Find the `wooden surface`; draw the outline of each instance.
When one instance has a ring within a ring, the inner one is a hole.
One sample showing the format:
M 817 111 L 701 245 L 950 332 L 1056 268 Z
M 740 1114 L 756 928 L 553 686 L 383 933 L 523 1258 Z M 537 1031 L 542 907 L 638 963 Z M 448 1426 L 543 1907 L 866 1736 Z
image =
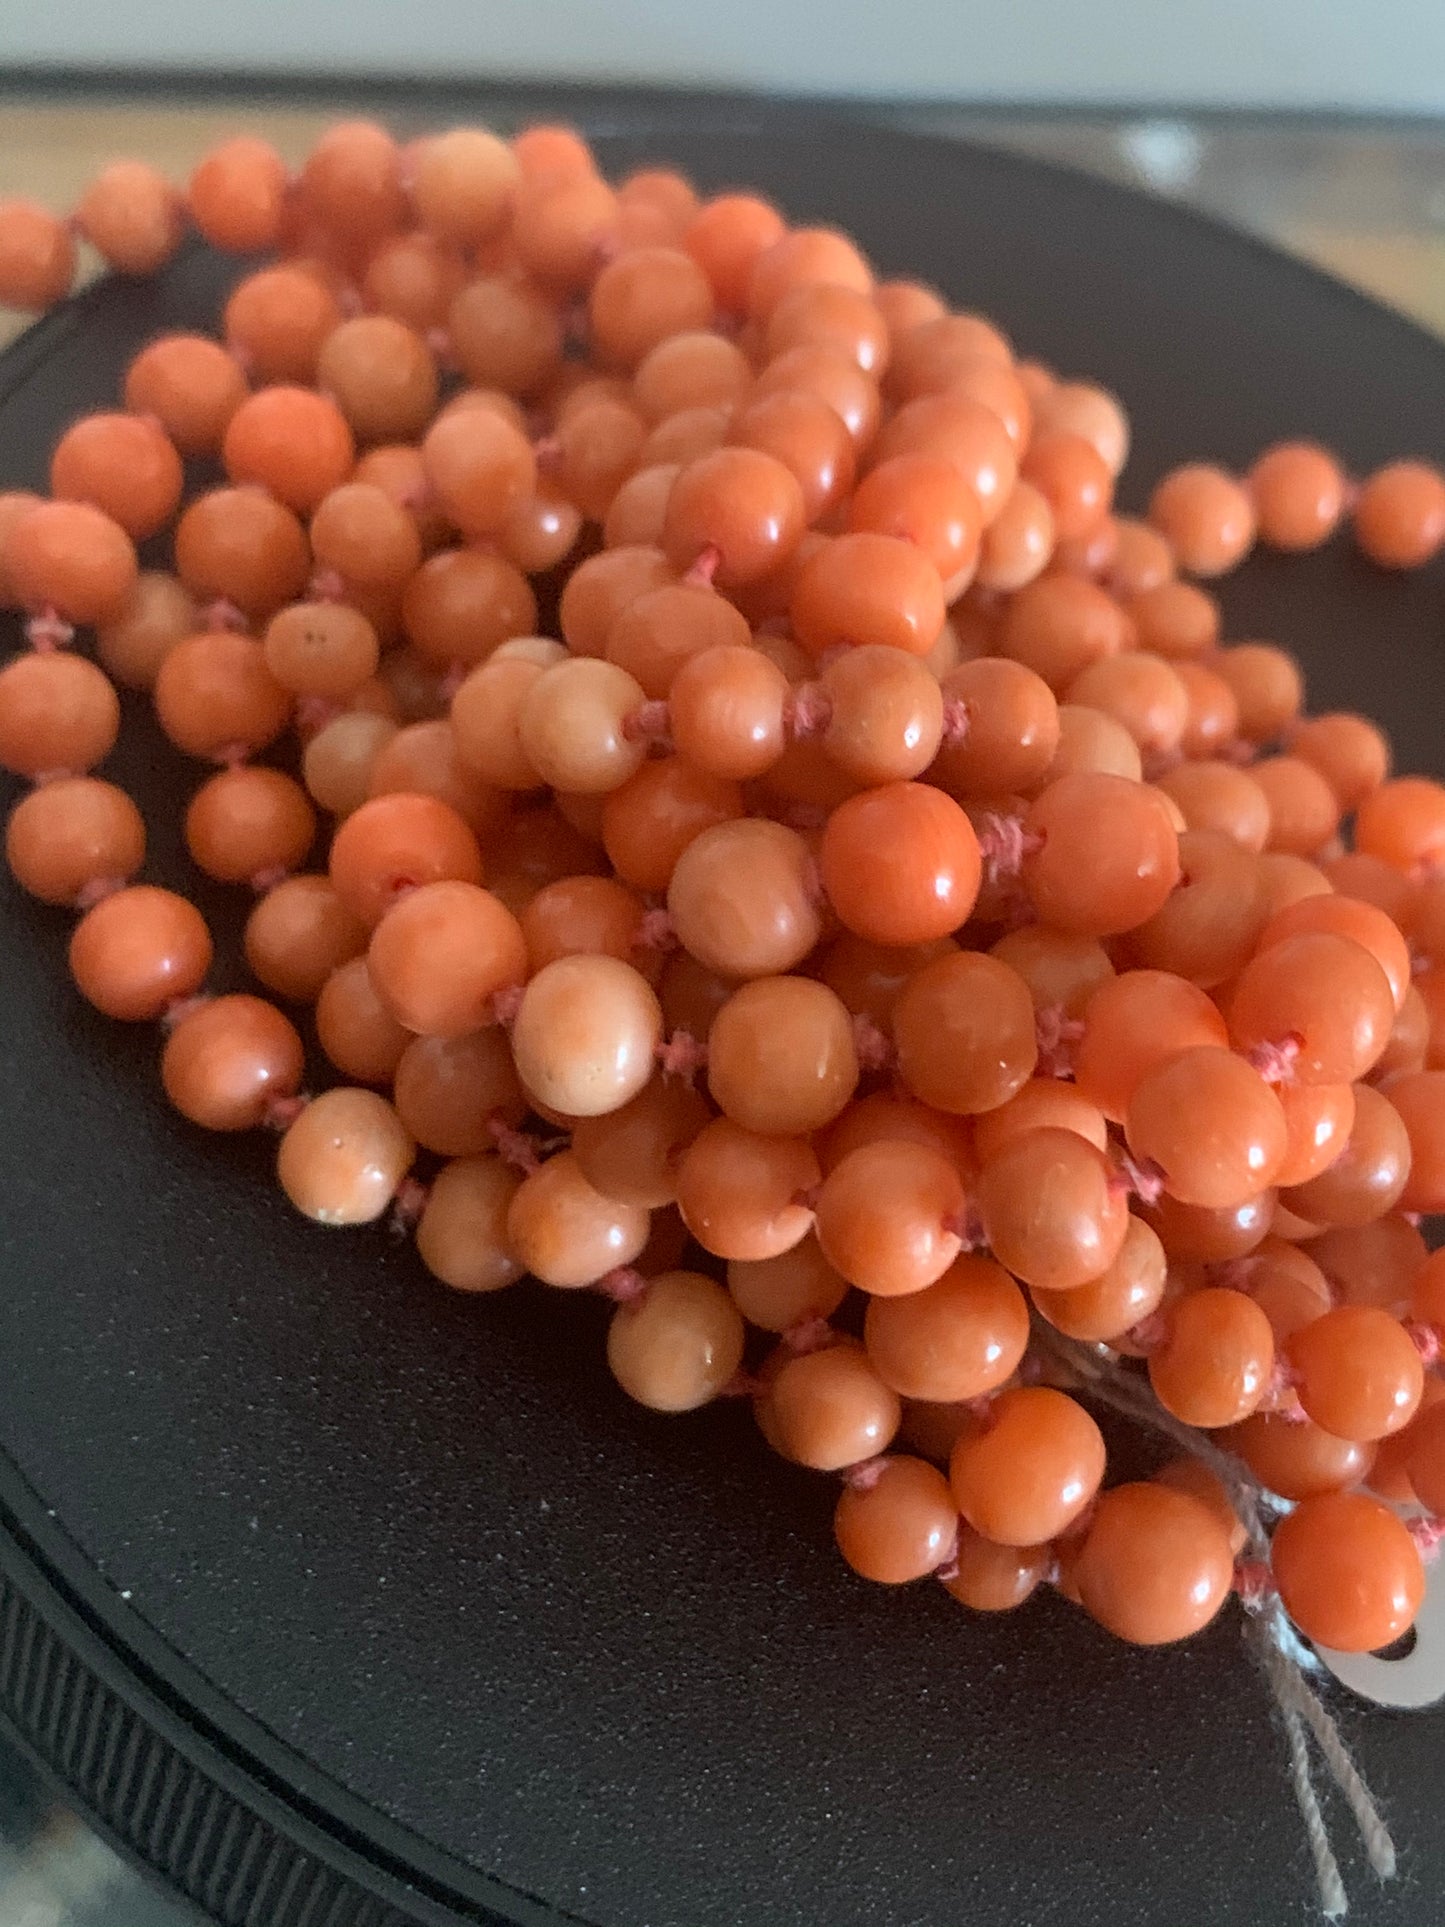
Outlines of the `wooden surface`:
M 1445 131 L 1411 122 L 1365 128 L 1304 122 L 1170 122 L 932 110 L 888 112 L 893 122 L 961 134 L 1042 155 L 1183 198 L 1317 262 L 1442 333 L 1445 326 Z M 197 158 L 221 135 L 248 130 L 271 139 L 290 162 L 300 161 L 314 137 L 349 106 L 340 92 L 333 106 L 301 107 L 227 100 L 170 105 L 65 99 L 0 101 L 0 197 L 26 194 L 58 209 L 72 206 L 87 180 L 106 160 L 127 154 L 151 160 L 182 183 Z M 0 342 L 17 332 L 23 320 L 0 313 Z

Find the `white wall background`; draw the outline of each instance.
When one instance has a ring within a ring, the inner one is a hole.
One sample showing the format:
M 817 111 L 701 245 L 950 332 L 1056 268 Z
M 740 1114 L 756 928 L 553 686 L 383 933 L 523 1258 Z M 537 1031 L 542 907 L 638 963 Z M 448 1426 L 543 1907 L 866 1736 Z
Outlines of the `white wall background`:
M 1093 0 L 195 0 L 193 0 L 0 0 L 0 73 L 37 65 L 318 73 L 605 80 L 980 101 L 1007 99 L 1091 104 L 1153 103 L 1445 113 L 1445 0 Z

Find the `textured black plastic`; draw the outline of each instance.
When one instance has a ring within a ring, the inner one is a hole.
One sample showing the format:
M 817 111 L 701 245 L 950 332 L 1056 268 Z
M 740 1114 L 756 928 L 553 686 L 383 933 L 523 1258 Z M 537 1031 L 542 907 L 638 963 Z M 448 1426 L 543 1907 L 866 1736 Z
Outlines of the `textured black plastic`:
M 847 1578 L 828 1542 L 829 1487 L 770 1458 L 737 1408 L 669 1422 L 629 1408 L 598 1365 L 603 1307 L 525 1289 L 479 1304 L 445 1293 L 382 1234 L 332 1234 L 296 1220 L 269 1182 L 268 1145 L 208 1140 L 169 1114 L 154 1082 L 155 1035 L 109 1025 L 79 1006 L 64 984 L 65 918 L 22 902 L 0 884 L 0 1502 L 8 1522 L 0 1695 L 15 1726 L 113 1833 L 223 1919 L 276 1927 L 502 1920 L 604 1927 L 1018 1927 L 1305 1922 L 1311 1886 L 1280 1747 L 1230 1614 L 1186 1650 L 1126 1650 L 1053 1597 L 1002 1621 L 964 1616 L 936 1587 L 889 1594 Z M 704 184 L 758 183 L 798 217 L 847 224 L 889 273 L 914 272 L 1003 319 L 1026 351 L 1117 384 L 1135 413 L 1134 500 L 1169 460 L 1206 453 L 1239 462 L 1279 434 L 1318 433 L 1359 469 L 1398 451 L 1445 454 L 1445 349 L 1347 290 L 1210 224 L 1090 181 L 968 148 L 760 111 L 746 124 L 682 126 L 674 103 L 666 137 L 603 137 L 609 165 L 675 157 Z M 1303 562 L 1254 564 L 1224 591 L 1232 635 L 1277 635 L 1305 657 L 1317 704 L 1367 706 L 1392 727 L 1407 765 L 1439 769 L 1445 574 L 1380 578 L 1341 546 Z M 197 251 L 155 287 L 104 286 L 44 324 L 0 362 L 0 486 L 41 477 L 44 450 L 67 416 L 105 401 L 138 340 L 212 315 L 228 270 Z M 1445 1856 L 1438 1825 L 1445 1714 L 1392 1715 L 1344 1703 L 1343 1719 L 1404 1843 L 1404 1879 L 1383 1898 L 1347 1851 L 1360 1921 L 1391 1927 L 1445 1919 Z M 197 887 L 178 848 L 179 803 L 196 777 L 132 708 L 116 769 L 146 806 L 156 875 Z M 225 943 L 242 906 L 200 890 Z
M 154 1874 L 225 1927 L 278 1927 L 284 1922 L 329 1927 L 404 1927 L 415 1918 L 361 1887 L 226 1790 L 212 1770 L 194 1760 L 195 1735 L 184 1752 L 165 1737 L 159 1707 L 133 1704 L 113 1691 L 82 1656 L 86 1641 L 53 1594 L 36 1602 L 8 1577 L 0 1578 L 0 1704 L 11 1732 L 80 1801 L 96 1825 Z

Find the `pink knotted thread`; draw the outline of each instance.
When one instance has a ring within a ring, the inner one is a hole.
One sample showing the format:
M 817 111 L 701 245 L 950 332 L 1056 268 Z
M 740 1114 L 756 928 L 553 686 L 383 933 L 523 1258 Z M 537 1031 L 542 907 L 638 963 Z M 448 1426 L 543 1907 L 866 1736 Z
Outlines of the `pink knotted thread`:
M 30 780 L 34 788 L 39 789 L 54 783 L 70 779 L 84 773 L 66 766 L 58 766 L 37 771 Z
M 648 1289 L 648 1280 L 633 1267 L 617 1267 L 605 1274 L 595 1282 L 594 1289 L 618 1305 L 636 1302 Z
M 1233 1588 L 1245 1610 L 1253 1612 L 1261 1610 L 1274 1596 L 1275 1590 L 1271 1569 L 1266 1560 L 1250 1558 L 1237 1561 L 1234 1569 Z
M 772 810 L 760 810 L 756 814 L 764 820 L 771 819 L 802 834 L 820 831 L 825 828 L 828 820 L 828 812 L 819 806 L 798 801 L 789 801 Z M 817 905 L 823 898 L 820 872 L 815 883 L 810 876 L 806 886 L 812 901 Z
M 1167 1319 L 1157 1311 L 1143 1318 L 1127 1332 L 1128 1341 L 1135 1350 L 1145 1355 L 1157 1350 L 1165 1341 L 1168 1331 Z
M 1092 1499 L 1056 1534 L 1056 1543 L 1061 1546 L 1080 1545 L 1088 1537 L 1097 1513 L 1097 1499 Z
M 503 1028 L 510 1029 L 517 1019 L 525 996 L 525 988 L 520 984 L 512 984 L 496 991 L 490 999 L 492 1021 Z
M 204 628 L 211 631 L 224 631 L 245 632 L 249 625 L 245 613 L 232 601 L 226 598 L 217 598 L 205 605 L 200 613 Z
M 981 1215 L 973 1202 L 967 1200 L 962 1208 L 945 1216 L 941 1226 L 945 1233 L 958 1237 L 963 1251 L 972 1253 L 987 1250 L 987 1238 Z
M 1239 767 L 1245 767 L 1258 760 L 1259 752 L 1258 747 L 1242 738 L 1237 737 L 1220 746 L 1216 752 L 1218 758 Z
M 847 1467 L 842 1474 L 843 1482 L 851 1491 L 865 1492 L 875 1489 L 889 1463 L 887 1456 L 876 1456 Z
M 641 704 L 623 717 L 622 734 L 629 741 L 656 744 L 670 743 L 670 707 L 665 700 L 651 699 Z
M 1246 1295 L 1250 1293 L 1254 1276 L 1258 1266 L 1258 1259 L 1254 1254 L 1215 1263 L 1208 1268 L 1211 1281 L 1221 1287 L 1237 1291 Z
M 102 901 L 126 887 L 126 880 L 117 876 L 105 876 L 92 879 L 81 887 L 74 900 L 74 907 L 81 912 L 87 911 Z
M 360 317 L 366 309 L 361 293 L 354 285 L 347 283 L 337 289 L 335 295 L 337 306 L 343 318 L 350 319 Z
M 396 1190 L 389 1215 L 388 1228 L 396 1239 L 408 1236 L 413 1232 L 423 1213 L 429 1196 L 429 1186 L 410 1176 L 402 1179 Z
M 962 697 L 944 696 L 943 705 L 941 744 L 956 745 L 966 741 L 971 729 L 971 714 L 967 703 Z
M 346 712 L 341 704 L 331 698 L 313 694 L 299 697 L 293 708 L 293 720 L 297 733 L 304 739 L 311 739 L 331 722 Z
M 1159 779 L 1184 763 L 1185 759 L 1183 750 L 1177 746 L 1172 749 L 1151 752 L 1143 764 L 1143 780 L 1150 783 L 1157 783 Z M 1181 875 L 1180 883 L 1188 882 L 1187 876 Z
M 250 746 L 240 742 L 231 742 L 219 746 L 210 759 L 225 769 L 238 769 L 246 764 L 250 755 Z
M 834 705 L 828 690 L 820 682 L 804 682 L 794 687 L 784 703 L 783 722 L 786 735 L 793 741 L 809 740 L 825 734 L 831 723 Z
M 668 954 L 679 947 L 679 940 L 671 916 L 665 908 L 655 907 L 645 911 L 639 922 L 637 934 L 634 940 L 633 948 L 663 955 Z
M 438 698 L 449 707 L 456 694 L 466 679 L 472 666 L 462 662 L 452 662 L 444 672 L 437 685 Z
M 433 358 L 441 368 L 450 369 L 453 365 L 453 347 L 452 338 L 448 330 L 438 325 L 425 330 L 424 339 L 427 347 Z M 406 506 L 415 506 L 408 502 Z
M 1017 876 L 1026 857 L 1036 853 L 1044 847 L 1044 836 L 1026 829 L 1022 818 L 997 812 L 982 812 L 975 826 L 981 856 L 992 880 Z
M 541 1166 L 537 1143 L 532 1136 L 514 1127 L 498 1112 L 488 1118 L 486 1127 L 497 1154 L 503 1161 L 526 1176 L 532 1176 Z
M 945 1585 L 959 1576 L 959 1562 L 960 1532 L 956 1529 L 949 1550 L 938 1566 L 934 1568 L 932 1576 Z
M 1111 1186 L 1121 1188 L 1149 1205 L 1157 1204 L 1164 1192 L 1165 1180 L 1163 1169 L 1152 1159 L 1135 1157 L 1126 1147 L 1120 1146 L 1115 1149 Z
M 708 544 L 700 552 L 682 578 L 685 585 L 693 587 L 711 587 L 723 559 L 722 549 L 717 544 Z
M 1071 1079 L 1074 1074 L 1074 1058 L 1076 1049 L 1084 1034 L 1083 1020 L 1069 1016 L 1062 1005 L 1048 1005 L 1037 1010 L 1035 1022 L 1038 1074 L 1059 1079 Z
M 419 880 L 411 875 L 394 873 L 387 878 L 381 888 L 388 907 L 393 906 L 408 896 L 420 886 Z
M 1407 1521 L 1407 1528 L 1423 1563 L 1433 1563 L 1438 1557 L 1441 1544 L 1445 1539 L 1445 1518 L 1434 1515 L 1426 1515 Z
M 69 645 L 74 640 L 74 626 L 63 619 L 54 605 L 48 605 L 27 619 L 24 630 L 26 641 L 37 653 L 47 654 Z
M 707 1046 L 686 1029 L 679 1028 L 663 1039 L 656 1048 L 656 1057 L 664 1076 L 673 1076 L 691 1080 L 707 1063 Z
M 852 1031 L 855 1054 L 861 1070 L 865 1072 L 878 1072 L 892 1069 L 896 1061 L 896 1054 L 891 1038 L 865 1013 L 855 1013 L 852 1018 Z
M 1270 1374 L 1258 1409 L 1287 1423 L 1304 1423 L 1308 1418 L 1298 1397 L 1299 1373 L 1283 1353 L 1276 1351 Z
M 275 1093 L 268 1097 L 260 1119 L 261 1127 L 283 1134 L 299 1117 L 311 1100 L 308 1094 L 302 1092 L 286 1095 Z
M 544 476 L 554 476 L 561 467 L 564 453 L 564 448 L 560 437 L 555 434 L 546 434 L 534 443 L 533 451 L 538 472 Z
M 346 593 L 346 581 L 335 568 L 324 567 L 313 572 L 308 584 L 308 595 L 311 600 L 326 603 L 339 603 Z
M 822 1186 L 819 1184 L 801 1188 L 793 1193 L 791 1203 L 799 1208 L 809 1212 L 815 1212 L 821 1195 Z
M 1267 1084 L 1291 1082 L 1305 1041 L 1301 1033 L 1291 1032 L 1277 1043 L 1269 1042 L 1258 1044 L 1242 1054 Z
M 720 1399 L 743 1398 L 755 1398 L 766 1389 L 764 1382 L 756 1375 L 741 1367 L 728 1382 L 720 1388 L 716 1395 Z
M 802 1356 L 827 1348 L 833 1344 L 837 1335 L 827 1318 L 813 1317 L 801 1321 L 785 1330 L 781 1335 L 781 1343 L 793 1355 Z
M 412 482 L 397 493 L 396 499 L 399 505 L 413 512 L 429 511 L 435 507 L 437 499 L 434 491 L 427 480 L 423 477 Z
M 579 297 L 567 306 L 562 315 L 564 346 L 569 352 L 575 350 L 579 358 L 586 359 L 589 346 L 588 313 L 586 301 Z M 615 246 L 604 240 L 595 242 L 591 251 L 597 267 L 605 265 L 615 252 Z
M 1404 1321 L 1404 1327 L 1414 1344 L 1424 1366 L 1428 1369 L 1439 1363 L 1442 1355 L 1441 1338 L 1438 1330 L 1434 1325 L 1410 1319 Z
M 250 887 L 257 896 L 267 895 L 291 875 L 291 871 L 284 865 L 273 865 L 254 872 L 249 881 Z
M 174 999 L 166 1005 L 159 1020 L 164 1030 L 169 1033 L 188 1017 L 209 1004 L 214 999 L 208 994 L 200 993 Z

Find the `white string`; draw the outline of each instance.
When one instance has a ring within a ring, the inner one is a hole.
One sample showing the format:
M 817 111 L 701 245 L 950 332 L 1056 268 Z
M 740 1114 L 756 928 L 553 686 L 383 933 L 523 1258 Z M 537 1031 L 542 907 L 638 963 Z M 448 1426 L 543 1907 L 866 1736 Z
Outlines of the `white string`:
M 1350 1806 L 1374 1872 L 1383 1880 L 1394 1877 L 1397 1867 L 1397 1855 L 1391 1835 L 1335 1721 L 1309 1684 L 1286 1660 L 1288 1685 L 1302 1717 L 1313 1735 L 1331 1775 Z M 1274 1611 L 1281 1618 L 1284 1614 L 1276 1601 Z M 1272 1643 L 1274 1650 L 1279 1650 L 1277 1641 Z
M 1312 1856 L 1322 1912 L 1333 1920 L 1347 1914 L 1347 1897 L 1313 1781 L 1308 1740 L 1312 1734 L 1326 1769 L 1349 1805 L 1372 1868 L 1381 1879 L 1394 1877 L 1398 1860 L 1391 1834 L 1335 1720 L 1304 1677 L 1303 1664 L 1319 1667 L 1295 1633 L 1276 1594 L 1271 1594 L 1250 1610 L 1245 1636 L 1268 1684 L 1284 1726 L 1290 1766 L 1290 1780 Z M 1075 1374 L 1082 1388 L 1108 1407 L 1171 1439 L 1221 1478 L 1244 1528 L 1252 1557 L 1267 1562 L 1270 1542 L 1263 1515 L 1264 1491 L 1243 1466 L 1205 1436 L 1164 1411 L 1145 1382 L 1128 1370 L 1108 1348 L 1081 1346 L 1042 1324 L 1038 1329 L 1044 1345 Z
M 1306 1731 L 1299 1713 L 1281 1703 L 1283 1721 L 1290 1762 L 1290 1778 L 1315 1866 L 1316 1883 L 1322 1912 L 1329 1919 L 1340 1919 L 1348 1913 L 1348 1900 L 1312 1779 Z M 1271 1648 L 1267 1638 L 1261 1644 L 1266 1673 L 1270 1670 L 1266 1656 Z

